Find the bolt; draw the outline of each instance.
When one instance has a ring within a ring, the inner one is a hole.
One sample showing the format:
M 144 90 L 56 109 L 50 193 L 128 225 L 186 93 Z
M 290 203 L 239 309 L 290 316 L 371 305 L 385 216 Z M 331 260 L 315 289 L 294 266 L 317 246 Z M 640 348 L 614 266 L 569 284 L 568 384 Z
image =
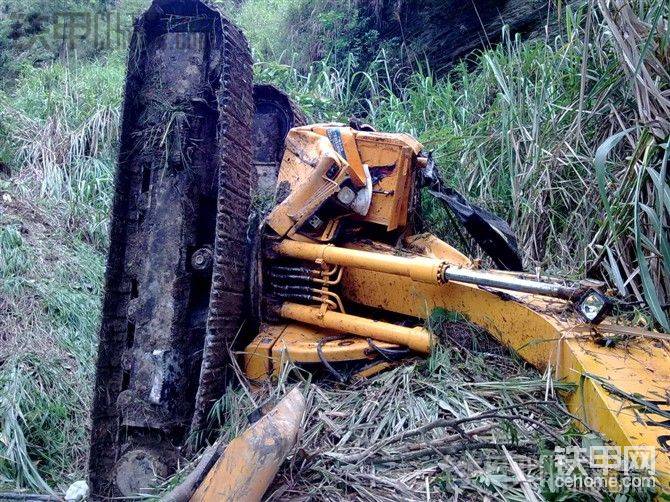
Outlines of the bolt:
M 198 271 L 206 271 L 212 267 L 213 259 L 213 252 L 211 247 L 207 246 L 200 249 L 193 253 L 191 260 L 191 264 L 193 268 Z

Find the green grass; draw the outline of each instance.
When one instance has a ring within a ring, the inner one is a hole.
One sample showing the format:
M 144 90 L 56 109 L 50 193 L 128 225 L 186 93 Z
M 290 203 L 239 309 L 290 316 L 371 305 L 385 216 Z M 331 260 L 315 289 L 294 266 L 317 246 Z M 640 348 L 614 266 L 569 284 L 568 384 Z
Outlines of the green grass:
M 4 157 L 13 169 L 12 185 L 21 193 L 48 204 L 61 213 L 68 229 L 77 236 L 105 250 L 107 235 L 107 211 L 111 201 L 112 186 L 125 68 L 123 56 L 118 52 L 103 59 L 79 63 L 75 60 L 67 64 L 58 63 L 45 68 L 24 68 L 14 88 L 4 95 L 0 91 L 0 128 L 4 133 L 0 138 L 0 159 Z
M 108 233 L 108 214 L 111 201 L 119 114 L 125 70 L 123 53 L 113 53 L 94 60 L 71 59 L 41 68 L 22 65 L 12 86 L 0 94 L 0 159 L 12 168 L 12 178 L 0 181 L 0 374 L 0 490 L 26 488 L 42 492 L 65 489 L 70 482 L 86 478 L 86 460 L 88 445 L 88 420 L 97 343 L 97 335 Z
M 44 491 L 50 486 L 64 488 L 67 483 L 84 477 L 87 448 L 88 413 L 94 360 L 104 259 L 100 252 L 65 232 L 57 221 L 41 210 L 35 213 L 15 199 L 0 218 L 0 330 L 4 334 L 0 349 L 0 488 L 28 487 Z

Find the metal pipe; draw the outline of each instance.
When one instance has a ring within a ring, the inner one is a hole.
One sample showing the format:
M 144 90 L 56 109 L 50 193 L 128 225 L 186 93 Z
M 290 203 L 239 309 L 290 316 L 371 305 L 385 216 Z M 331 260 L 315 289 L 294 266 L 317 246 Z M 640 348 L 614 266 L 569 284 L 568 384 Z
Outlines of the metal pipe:
M 328 273 L 320 274 L 319 272 L 307 274 L 278 272 L 275 269 L 271 270 L 269 274 L 272 279 L 279 279 L 285 281 L 299 281 L 312 282 L 328 286 L 337 285 L 341 280 L 343 273 L 342 267 L 336 265 L 335 269 L 339 271 L 339 272 L 336 278 L 331 280 L 332 274 Z
M 424 328 L 420 327 L 410 328 L 331 311 L 322 312 L 319 308 L 287 302 L 283 304 L 280 310 L 280 315 L 284 318 L 336 331 L 342 333 L 346 333 L 385 342 L 408 347 L 413 350 L 425 354 L 429 354 L 433 344 L 432 334 Z
M 313 293 L 322 295 L 326 297 L 334 298 L 334 300 L 338 307 L 340 312 L 345 313 L 346 312 L 341 299 L 336 293 L 322 289 L 317 289 L 316 288 L 312 289 Z
M 526 293 L 535 294 L 558 298 L 566 300 L 574 300 L 580 293 L 580 289 L 553 283 L 548 283 L 523 279 L 512 276 L 506 276 L 487 272 L 465 269 L 454 267 L 447 267 L 442 272 L 442 277 L 444 282 L 453 281 L 481 286 Z

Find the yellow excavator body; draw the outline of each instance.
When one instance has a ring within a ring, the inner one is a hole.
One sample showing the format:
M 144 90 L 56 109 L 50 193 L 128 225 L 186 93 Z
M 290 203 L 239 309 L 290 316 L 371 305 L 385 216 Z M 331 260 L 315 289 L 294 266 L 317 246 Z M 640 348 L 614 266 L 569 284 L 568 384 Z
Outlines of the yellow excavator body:
M 419 143 L 405 135 L 358 131 L 334 123 L 296 128 L 288 136 L 286 153 L 278 177 L 277 204 L 267 218 L 262 244 L 263 298 L 271 312 L 261 324 L 258 335 L 241 353 L 248 378 L 259 381 L 279 374 L 286 361 L 299 365 L 361 363 L 354 375 L 369 375 L 393 365 L 383 357 L 386 351 L 408 350 L 415 355 L 428 355 L 435 342 L 424 324 L 409 326 L 393 321 L 395 315 L 426 321 L 437 308 L 459 313 L 489 333 L 536 368 L 575 387 L 562 396 L 578 425 L 596 430 L 617 446 L 649 449 L 654 457 L 658 486 L 663 491 L 670 491 L 669 429 L 667 423 L 670 370 L 669 336 L 622 324 L 612 317 L 592 322 L 582 315 L 579 299 L 589 295 L 601 295 L 591 286 L 567 287 L 565 282 L 506 271 L 482 270 L 477 262 L 430 234 L 412 235 L 411 215 L 420 177 L 430 164 Z M 370 196 L 366 214 L 348 204 L 352 199 L 365 199 L 367 189 Z M 305 287 L 291 291 L 286 284 L 303 279 Z M 621 343 L 605 343 L 616 338 Z
M 328 241 L 334 233 L 334 226 L 329 227 L 330 232 L 317 233 L 324 222 L 315 217 L 315 212 L 331 197 L 336 195 L 343 206 L 347 206 L 357 221 L 373 223 L 384 226 L 389 232 L 407 226 L 409 202 L 414 192 L 413 163 L 422 148 L 421 144 L 406 134 L 385 134 L 369 131 L 359 131 L 337 124 L 319 124 L 296 128 L 290 131 L 286 140 L 286 151 L 279 171 L 277 185 L 277 197 L 280 202 L 267 217 L 267 224 L 277 235 L 304 239 L 304 223 L 312 227 L 315 240 Z M 297 231 L 302 228 L 302 234 Z

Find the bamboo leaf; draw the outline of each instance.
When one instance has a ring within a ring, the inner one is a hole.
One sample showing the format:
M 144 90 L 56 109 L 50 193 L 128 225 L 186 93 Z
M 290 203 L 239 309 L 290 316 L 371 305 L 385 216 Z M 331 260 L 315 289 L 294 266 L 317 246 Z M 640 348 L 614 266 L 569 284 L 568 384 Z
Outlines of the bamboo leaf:
M 607 191 L 607 180 L 608 176 L 607 169 L 607 158 L 609 154 L 619 143 L 626 135 L 635 129 L 635 127 L 631 127 L 607 138 L 598 148 L 594 157 L 594 165 L 596 173 L 596 178 L 600 197 L 606 212 L 606 219 L 611 231 L 614 232 L 614 219 L 612 214 L 612 210 Z
M 656 189 L 659 200 L 665 206 L 665 210 L 670 213 L 670 188 L 663 178 L 660 173 L 651 167 L 647 166 L 647 171 Z
M 644 171 L 641 169 L 638 175 L 635 198 L 634 219 L 635 246 L 643 293 L 651 312 L 655 319 L 662 327 L 666 332 L 670 330 L 670 323 L 666 314 L 663 309 L 656 290 L 656 286 L 651 274 L 647 257 L 642 246 L 643 239 L 640 221 L 640 210 L 644 205 L 640 203 L 640 193 L 643 175 Z
M 665 181 L 667 174 L 667 166 L 670 150 L 666 146 L 660 172 L 658 172 L 648 166 L 647 171 L 652 179 L 656 193 L 657 206 L 655 213 L 650 207 L 646 206 L 642 208 L 648 216 L 655 229 L 658 238 L 664 273 L 670 277 L 670 241 L 668 237 L 667 229 L 664 225 L 664 211 L 670 214 L 670 189 Z
M 625 283 L 621 274 L 619 268 L 618 264 L 615 259 L 611 249 L 608 246 L 606 249 L 610 269 L 610 273 L 614 280 L 616 286 L 619 292 L 622 296 L 626 296 L 626 288 Z

